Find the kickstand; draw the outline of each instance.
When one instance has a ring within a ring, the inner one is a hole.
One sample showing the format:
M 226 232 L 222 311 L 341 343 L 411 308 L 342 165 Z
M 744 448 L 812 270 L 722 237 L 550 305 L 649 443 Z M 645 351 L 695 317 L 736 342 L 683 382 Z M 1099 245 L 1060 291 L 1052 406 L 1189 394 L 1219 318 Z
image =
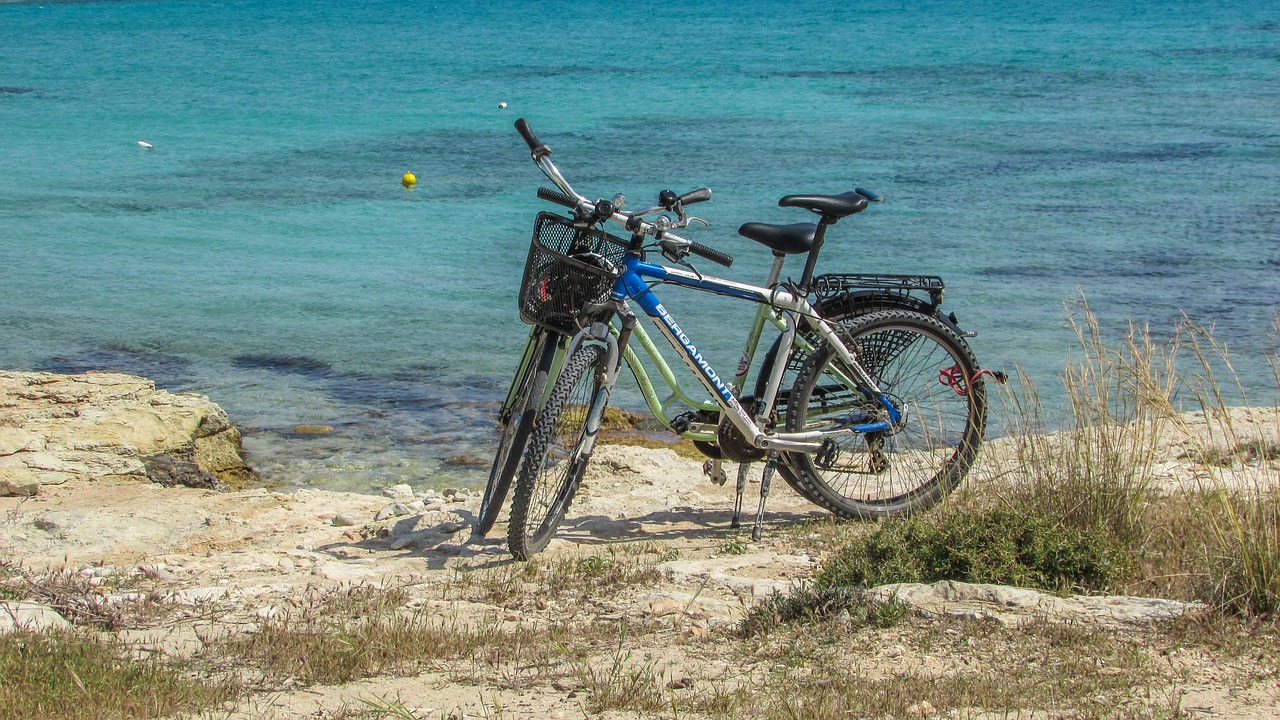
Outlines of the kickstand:
M 722 486 L 727 483 L 727 474 L 723 467 L 723 459 L 707 459 L 703 465 L 703 474 L 709 477 L 712 482 L 717 485 Z
M 755 521 L 752 532 L 752 540 L 757 543 L 762 539 L 765 508 L 766 501 L 770 490 L 771 481 L 778 462 L 778 453 L 770 453 L 761 478 L 760 499 Z
M 730 524 L 730 528 L 737 528 L 741 526 L 740 519 L 744 493 L 748 481 L 748 477 L 750 470 L 751 463 L 740 463 L 738 471 L 736 485 L 736 491 L 734 511 Z

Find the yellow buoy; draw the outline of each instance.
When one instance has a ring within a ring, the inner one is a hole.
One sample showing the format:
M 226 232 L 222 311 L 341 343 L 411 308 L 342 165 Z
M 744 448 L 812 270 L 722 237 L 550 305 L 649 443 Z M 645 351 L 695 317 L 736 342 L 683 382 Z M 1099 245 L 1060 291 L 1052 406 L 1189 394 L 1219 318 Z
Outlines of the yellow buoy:
M 411 171 L 407 171 L 402 177 L 401 181 L 405 188 L 412 188 L 417 182 L 416 176 Z

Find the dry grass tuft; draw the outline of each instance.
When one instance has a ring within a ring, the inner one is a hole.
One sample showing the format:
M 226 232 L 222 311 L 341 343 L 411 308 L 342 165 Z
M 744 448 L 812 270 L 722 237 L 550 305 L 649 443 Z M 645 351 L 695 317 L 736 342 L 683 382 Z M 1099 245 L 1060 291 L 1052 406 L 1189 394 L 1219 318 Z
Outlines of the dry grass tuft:
M 674 558 L 671 550 L 654 543 L 610 544 L 591 554 L 577 553 L 536 556 L 525 563 L 512 563 L 494 568 L 461 572 L 450 589 L 466 597 L 514 608 L 525 605 L 565 598 L 580 602 L 608 596 L 631 587 L 655 585 L 662 577 L 657 564 Z
M 426 606 L 413 609 L 404 608 L 380 590 L 358 589 L 311 597 L 296 610 L 268 620 L 256 632 L 206 640 L 205 658 L 246 664 L 258 670 L 267 687 L 344 683 L 375 675 L 416 673 L 435 661 L 468 660 L 486 665 L 491 670 L 519 665 L 548 666 L 555 655 L 568 653 L 573 643 L 594 641 L 599 635 L 591 630 L 560 623 L 509 626 L 497 621 L 464 623 L 451 615 L 433 615 Z
M 90 578 L 70 571 L 35 571 L 7 561 L 0 561 L 0 599 L 23 600 L 40 603 L 51 607 L 74 625 L 92 627 L 105 630 L 117 630 L 139 626 L 172 610 L 172 603 L 162 594 L 137 590 L 112 594 L 110 585 L 94 585 Z
M 196 711 L 231 701 L 239 695 L 238 686 L 227 677 L 206 678 L 185 664 L 156 658 L 138 659 L 136 650 L 112 638 L 77 631 L 40 633 L 21 630 L 0 636 L 0 716 L 10 720 L 98 720 L 102 718 L 155 718 Z
M 1105 340 L 1097 318 L 1082 300 L 1078 314 L 1070 319 L 1078 344 L 1078 352 L 1069 358 L 1063 375 L 1067 412 L 1063 429 L 1052 432 L 1034 385 L 1020 370 L 1005 395 L 1007 443 L 1012 444 L 1011 460 L 999 470 L 998 480 L 981 489 L 993 492 L 1000 504 L 1014 512 L 1035 513 L 1071 529 L 1087 533 L 1101 533 L 1128 547 L 1140 542 L 1145 533 L 1143 513 L 1151 498 L 1156 465 L 1161 458 L 1159 440 L 1177 414 L 1172 403 L 1179 384 L 1175 352 L 1153 342 L 1148 332 L 1130 324 L 1127 335 L 1114 345 Z

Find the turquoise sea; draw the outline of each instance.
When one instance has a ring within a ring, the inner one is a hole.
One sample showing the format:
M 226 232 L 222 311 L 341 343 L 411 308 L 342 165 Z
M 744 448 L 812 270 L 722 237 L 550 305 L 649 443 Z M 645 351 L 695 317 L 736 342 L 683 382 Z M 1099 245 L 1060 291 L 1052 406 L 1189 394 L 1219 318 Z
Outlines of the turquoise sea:
M 1064 308 L 1082 291 L 1112 331 L 1134 319 L 1164 339 L 1183 315 L 1216 328 L 1254 402 L 1274 402 L 1275 310 L 1280 299 L 1280 6 L 1272 0 L 1132 3 L 939 0 L 907 3 L 741 2 L 337 2 L 330 0 L 149 1 L 145 2 L 0 2 L 0 368 L 66 371 L 117 369 L 148 375 L 163 387 L 208 393 L 245 428 L 252 461 L 274 481 L 363 490 L 390 482 L 468 482 L 478 470 L 441 464 L 447 456 L 491 453 L 492 417 L 526 333 L 514 301 L 542 180 L 511 124 L 526 116 L 580 192 L 648 204 L 662 188 L 712 187 L 716 198 L 696 210 L 713 225 L 693 237 L 739 257 L 728 277 L 760 282 L 769 255 L 733 232 L 742 221 L 800 222 L 804 214 L 775 207 L 781 194 L 871 188 L 890 200 L 833 228 L 821 265 L 828 270 L 939 273 L 984 365 L 1025 368 L 1051 398 L 1071 338 Z M 716 365 L 733 367 L 750 307 L 676 292 L 666 302 Z M 332 425 L 335 433 L 314 439 L 290 432 L 299 423 Z M 398 184 L 407 169 L 420 179 L 411 192 Z

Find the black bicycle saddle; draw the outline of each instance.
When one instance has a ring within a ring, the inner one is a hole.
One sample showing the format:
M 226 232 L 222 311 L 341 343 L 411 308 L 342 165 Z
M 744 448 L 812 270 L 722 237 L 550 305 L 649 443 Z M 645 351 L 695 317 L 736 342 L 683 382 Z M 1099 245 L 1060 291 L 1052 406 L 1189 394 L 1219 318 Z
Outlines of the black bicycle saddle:
M 789 195 L 780 199 L 778 204 L 782 207 L 798 207 L 806 209 L 828 218 L 837 219 L 843 218 L 861 211 L 867 207 L 868 201 L 866 197 L 854 191 L 850 191 L 837 195 Z
M 810 223 L 780 225 L 752 222 L 743 224 L 738 230 L 739 234 L 762 244 L 778 253 L 787 254 L 796 254 L 808 252 L 812 249 L 818 225 Z

